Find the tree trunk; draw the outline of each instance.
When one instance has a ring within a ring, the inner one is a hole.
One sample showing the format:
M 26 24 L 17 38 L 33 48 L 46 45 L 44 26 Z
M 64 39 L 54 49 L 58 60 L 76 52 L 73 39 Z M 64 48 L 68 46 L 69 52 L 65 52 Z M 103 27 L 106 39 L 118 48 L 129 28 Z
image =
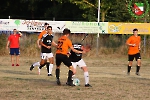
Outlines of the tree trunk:
M 105 20 L 105 12 L 102 12 L 101 19 L 102 22 L 106 21 Z

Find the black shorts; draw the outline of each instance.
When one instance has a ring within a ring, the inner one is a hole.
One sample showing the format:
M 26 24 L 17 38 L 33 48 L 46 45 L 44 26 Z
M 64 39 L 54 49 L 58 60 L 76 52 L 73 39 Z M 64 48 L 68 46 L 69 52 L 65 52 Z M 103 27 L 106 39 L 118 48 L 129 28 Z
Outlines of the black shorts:
M 62 62 L 67 66 L 69 67 L 72 66 L 71 60 L 69 59 L 67 55 L 60 54 L 56 54 L 56 59 L 55 57 L 56 61 L 56 65 L 59 66 L 60 66 Z
M 138 53 L 133 55 L 128 55 L 128 61 L 133 61 L 135 57 L 136 61 L 138 60 L 136 59 L 141 59 L 141 57 L 140 53 Z

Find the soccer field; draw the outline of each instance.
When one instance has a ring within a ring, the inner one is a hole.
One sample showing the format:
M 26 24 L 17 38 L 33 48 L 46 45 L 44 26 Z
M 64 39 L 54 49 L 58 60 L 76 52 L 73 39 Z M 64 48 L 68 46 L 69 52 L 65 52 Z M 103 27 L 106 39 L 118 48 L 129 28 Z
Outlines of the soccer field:
M 111 56 L 89 57 L 84 58 L 85 61 L 88 67 L 90 78 L 90 83 L 93 87 L 84 87 L 84 79 L 82 70 L 78 68 L 77 71 L 76 77 L 80 79 L 80 86 L 71 87 L 65 85 L 67 78 L 67 72 L 68 70 L 66 66 L 62 65 L 61 68 L 60 78 L 62 85 L 63 86 L 57 86 L 55 80 L 55 66 L 54 64 L 53 72 L 53 76 L 51 77 L 47 76 L 46 68 L 44 67 L 41 71 L 41 75 L 38 75 L 38 69 L 36 68 L 32 71 L 29 70 L 31 64 L 35 62 L 40 60 L 40 58 L 24 57 L 20 57 L 20 66 L 18 67 L 15 66 L 13 68 L 10 63 L 10 58 L 9 56 L 5 57 L 1 57 L 0 60 L 1 64 L 0 65 L 0 100 L 150 100 L 150 67 L 149 69 L 150 63 L 150 59 L 142 59 L 141 76 L 137 76 L 135 75 L 136 67 L 136 62 L 133 63 L 133 67 L 132 67 L 130 76 L 126 75 L 127 65 L 127 57 L 125 56 L 119 56 L 111 55 Z

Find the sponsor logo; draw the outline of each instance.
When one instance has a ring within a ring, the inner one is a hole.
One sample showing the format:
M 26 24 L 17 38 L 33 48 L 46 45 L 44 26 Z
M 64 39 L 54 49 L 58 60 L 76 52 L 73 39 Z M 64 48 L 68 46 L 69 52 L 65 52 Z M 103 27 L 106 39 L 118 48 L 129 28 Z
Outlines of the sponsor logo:
M 136 18 L 142 18 L 146 15 L 148 14 L 149 10 L 149 4 L 147 0 L 139 0 L 139 2 L 136 1 L 135 3 L 133 0 L 131 0 L 128 5 L 128 10 L 131 15 Z

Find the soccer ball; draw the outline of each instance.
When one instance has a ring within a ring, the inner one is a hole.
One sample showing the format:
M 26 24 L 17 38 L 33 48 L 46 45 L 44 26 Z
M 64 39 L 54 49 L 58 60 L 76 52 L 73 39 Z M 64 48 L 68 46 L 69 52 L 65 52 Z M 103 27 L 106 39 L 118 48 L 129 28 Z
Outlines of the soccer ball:
M 80 84 L 80 80 L 78 78 L 74 78 L 73 80 L 73 84 L 76 86 L 79 86 Z

